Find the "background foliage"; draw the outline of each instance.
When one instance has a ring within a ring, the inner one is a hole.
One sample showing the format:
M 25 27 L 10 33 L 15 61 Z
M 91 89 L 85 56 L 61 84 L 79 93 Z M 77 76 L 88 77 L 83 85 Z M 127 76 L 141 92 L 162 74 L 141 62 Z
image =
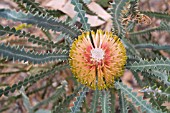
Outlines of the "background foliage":
M 133 0 L 98 0 L 94 1 L 88 0 L 47 0 L 43 1 L 33 0 L 14 0 L 12 1 L 0 1 L 0 20 L 1 18 L 0 27 L 0 108 L 0 112 L 9 112 L 50 113 L 65 113 L 69 112 L 74 113 L 86 112 L 95 113 L 137 113 L 139 112 L 154 113 L 170 112 L 170 77 L 169 73 L 170 69 L 169 51 L 170 47 L 169 43 L 170 19 L 170 3 L 166 0 L 143 1 Z M 106 31 L 111 31 L 120 37 L 126 48 L 128 59 L 124 76 L 120 79 L 116 80 L 114 88 L 100 91 L 98 89 L 92 90 L 77 82 L 73 75 L 71 74 L 68 63 L 68 59 L 69 49 L 72 43 L 82 31 L 88 31 L 92 30 L 96 31 L 98 29 L 102 29 Z

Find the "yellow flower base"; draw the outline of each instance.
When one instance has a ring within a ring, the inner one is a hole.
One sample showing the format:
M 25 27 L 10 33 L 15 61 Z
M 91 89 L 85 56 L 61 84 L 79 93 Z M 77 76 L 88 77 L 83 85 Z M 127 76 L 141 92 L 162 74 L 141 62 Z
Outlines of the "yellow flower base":
M 104 32 L 101 30 L 97 30 L 97 33 L 93 32 L 94 31 L 82 33 L 83 34 L 77 37 L 79 38 L 75 40 L 72 45 L 70 50 L 69 57 L 70 57 L 69 62 L 72 72 L 79 82 L 93 89 L 99 88 L 98 89 L 100 90 L 113 87 L 114 85 L 114 79 L 123 75 L 124 70 L 124 66 L 126 63 L 127 55 L 126 57 L 126 52 L 125 48 L 123 44 L 117 36 L 112 34 L 112 32 Z M 92 37 L 92 41 L 91 42 L 90 36 Z

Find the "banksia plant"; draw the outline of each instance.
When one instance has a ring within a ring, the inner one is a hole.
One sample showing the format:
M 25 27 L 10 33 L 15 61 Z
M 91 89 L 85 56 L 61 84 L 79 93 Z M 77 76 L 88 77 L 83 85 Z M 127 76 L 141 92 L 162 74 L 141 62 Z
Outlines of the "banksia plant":
M 86 32 L 79 36 L 73 43 L 71 47 L 69 57 L 70 55 L 70 63 L 71 69 L 73 73 L 79 82 L 88 86 L 93 89 L 99 88 L 98 89 L 100 90 L 112 87 L 115 79 L 123 75 L 124 69 L 124 64 L 125 66 L 127 55 L 126 57 L 126 52 L 125 48 L 123 44 L 117 36 L 112 34 L 112 32 L 105 32 L 105 33 L 101 30 L 97 30 L 97 32 L 96 33 L 92 31 L 90 32 Z
M 57 10 L 52 10 L 41 7 L 40 4 L 33 0 L 12 0 L 17 4 L 20 9 L 19 11 L 8 9 L 0 9 L 0 19 L 10 21 L 22 23 L 15 26 L 8 26 L 0 25 L 0 74 L 0 81 L 2 82 L 0 85 L 0 112 L 13 112 L 46 113 L 83 113 L 81 112 L 90 113 L 139 113 L 143 112 L 148 113 L 166 113 L 170 112 L 168 106 L 170 99 L 170 59 L 162 54 L 162 50 L 169 53 L 170 45 L 162 45 L 158 44 L 148 37 L 152 36 L 152 32 L 169 32 L 170 27 L 169 22 L 170 15 L 164 11 L 164 13 L 148 11 L 141 11 L 139 7 L 139 0 L 115 0 L 108 3 L 102 1 L 94 2 L 86 0 L 68 0 L 69 4 L 74 6 L 74 11 L 77 13 L 74 18 L 69 18 L 65 21 L 59 21 L 60 16 L 65 14 Z M 101 17 L 98 13 L 92 11 L 89 4 L 92 4 L 103 9 L 102 7 L 109 9 L 104 13 L 109 13 L 110 17 L 108 21 L 112 21 L 112 29 L 106 32 L 101 26 L 91 27 L 92 26 L 87 15 L 92 14 L 105 20 L 105 17 Z M 133 88 L 127 85 L 123 78 L 129 70 L 133 75 L 133 81 L 135 81 L 141 89 L 135 92 Z M 43 33 L 46 38 L 37 36 L 27 31 L 30 29 L 37 29 Z M 160 25 L 155 27 L 151 27 L 153 17 L 157 19 L 161 19 Z M 142 30 L 137 30 L 137 28 L 143 25 L 149 27 Z M 119 100 L 119 105 L 117 110 L 116 104 L 116 100 Z M 55 41 L 56 33 L 60 33 Z M 3 71 L 8 69 L 12 69 L 8 72 Z M 137 96 L 138 92 L 143 96 Z M 18 71 L 12 71 L 16 69 Z

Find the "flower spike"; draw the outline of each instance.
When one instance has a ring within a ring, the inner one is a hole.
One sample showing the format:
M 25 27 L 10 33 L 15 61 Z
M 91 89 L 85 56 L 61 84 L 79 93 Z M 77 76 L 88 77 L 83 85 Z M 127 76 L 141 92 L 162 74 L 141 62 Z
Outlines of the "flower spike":
M 126 57 L 126 52 L 125 48 L 123 44 L 117 36 L 112 34 L 112 32 L 104 32 L 101 30 L 97 30 L 97 33 L 93 32 L 94 31 L 82 33 L 83 34 L 77 37 L 79 38 L 75 40 L 72 45 L 70 50 L 69 57 L 70 57 L 69 61 L 71 68 L 72 72 L 80 83 L 84 84 L 92 89 L 94 89 L 98 88 L 99 90 L 106 89 L 112 87 L 113 87 L 115 78 L 122 76 L 124 71 L 124 66 L 126 63 L 127 55 Z M 92 43 L 90 38 L 92 38 L 93 44 Z M 96 81 L 97 79 L 97 84 L 96 85 Z

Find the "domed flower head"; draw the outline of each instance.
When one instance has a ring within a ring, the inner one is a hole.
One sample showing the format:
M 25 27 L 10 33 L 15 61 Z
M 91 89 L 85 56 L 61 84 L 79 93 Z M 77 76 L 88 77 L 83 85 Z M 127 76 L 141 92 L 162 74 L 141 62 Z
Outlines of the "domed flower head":
M 113 87 L 115 78 L 119 77 L 123 74 L 124 70 L 124 66 L 126 62 L 127 57 L 125 48 L 123 44 L 117 36 L 112 34 L 112 32 L 104 32 L 101 30 L 97 30 L 97 32 L 96 33 L 92 31 L 90 32 L 86 32 L 79 36 L 78 37 L 73 43 L 70 50 L 69 57 L 70 57 L 69 61 L 71 68 L 72 72 L 80 83 L 84 84 L 93 89 L 99 88 L 97 89 L 101 90 L 107 88 Z

